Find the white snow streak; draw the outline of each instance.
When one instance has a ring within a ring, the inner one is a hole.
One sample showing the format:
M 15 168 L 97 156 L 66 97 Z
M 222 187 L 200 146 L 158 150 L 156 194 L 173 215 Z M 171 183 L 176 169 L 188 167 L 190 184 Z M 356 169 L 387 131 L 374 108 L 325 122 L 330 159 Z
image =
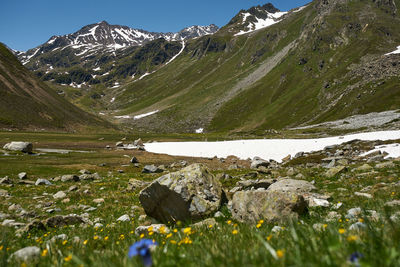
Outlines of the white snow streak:
M 398 45 L 397 50 L 394 51 L 386 54 L 385 55 L 400 54 L 400 45 L 399 47 Z
M 400 157 L 400 144 L 395 143 L 397 144 L 392 144 L 377 146 L 372 150 L 362 154 L 361 156 L 364 156 L 377 151 L 381 151 L 383 153 L 385 152 L 389 154 L 384 158 L 396 158 Z
M 140 119 L 154 114 L 160 111 L 158 110 L 154 111 L 148 113 L 142 114 L 135 116 L 134 115 L 134 120 Z
M 184 50 L 185 48 L 185 43 L 186 42 L 182 41 L 182 47 L 178 54 L 177 54 L 169 60 L 166 64 L 167 65 L 177 58 Z

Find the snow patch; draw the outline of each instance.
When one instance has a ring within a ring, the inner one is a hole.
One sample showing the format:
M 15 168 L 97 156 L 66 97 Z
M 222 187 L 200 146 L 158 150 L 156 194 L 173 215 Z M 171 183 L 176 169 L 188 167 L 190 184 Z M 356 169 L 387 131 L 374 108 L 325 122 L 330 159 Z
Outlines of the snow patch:
M 400 130 L 396 131 L 387 131 L 363 133 L 335 137 L 312 139 L 269 139 L 247 140 L 243 140 L 216 142 L 175 142 L 153 143 L 146 144 L 146 150 L 150 152 L 157 153 L 168 154 L 178 156 L 203 157 L 213 157 L 215 156 L 225 158 L 230 155 L 234 155 L 242 159 L 252 158 L 257 156 L 267 160 L 272 159 L 281 162 L 281 159 L 289 155 L 294 155 L 298 152 L 305 152 L 318 151 L 323 149 L 327 146 L 339 144 L 351 141 L 356 139 L 365 140 L 393 140 L 400 139 Z
M 115 101 L 115 97 L 113 97 L 110 101 L 110 103 L 113 103 Z
M 132 118 L 128 115 L 124 115 L 122 116 L 114 116 L 115 118 L 120 119 L 127 119 Z
M 98 67 L 94 69 L 92 70 L 94 71 L 100 71 L 101 69 L 102 68 Z
M 134 120 L 140 119 L 154 114 L 158 112 L 159 112 L 159 110 L 155 110 L 157 111 L 154 111 L 147 113 L 134 116 Z
M 400 45 L 399 47 L 398 45 L 397 50 L 394 51 L 386 54 L 385 55 L 400 54 Z
M 237 36 L 245 34 L 252 32 L 268 27 L 281 21 L 280 18 L 284 15 L 288 13 L 289 12 L 277 12 L 275 13 L 269 13 L 267 18 L 265 19 L 256 18 L 257 22 L 250 22 L 248 26 L 247 25 L 248 29 L 247 31 L 241 31 L 238 33 L 234 35 Z M 247 17 L 252 14 L 246 13 L 244 13 L 244 24 L 247 19 Z
M 204 128 L 198 128 L 200 129 L 196 129 L 195 132 L 199 134 L 203 133 L 204 132 Z

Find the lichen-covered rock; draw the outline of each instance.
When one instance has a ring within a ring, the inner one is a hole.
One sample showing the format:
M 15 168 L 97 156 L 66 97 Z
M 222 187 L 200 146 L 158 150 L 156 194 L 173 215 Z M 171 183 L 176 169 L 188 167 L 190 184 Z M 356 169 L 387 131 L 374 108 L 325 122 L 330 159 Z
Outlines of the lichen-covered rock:
M 44 221 L 44 225 L 48 227 L 59 227 L 67 225 L 71 225 L 84 223 L 84 222 L 83 218 L 77 215 L 73 214 L 69 215 L 63 216 L 57 216 L 51 217 L 47 219 Z
M 198 220 L 205 217 L 210 216 L 218 210 L 221 204 L 222 194 L 222 188 L 221 184 L 215 176 L 210 173 L 206 167 L 200 164 L 193 164 L 177 172 L 167 174 L 157 179 L 144 189 L 140 193 L 139 199 L 147 215 L 148 215 L 164 223 L 176 221 Z
M 241 222 L 250 223 L 255 223 L 261 219 L 265 220 L 268 222 L 279 222 L 297 218 L 298 216 L 307 212 L 307 204 L 302 195 L 292 192 L 284 192 L 264 190 L 254 190 L 252 191 L 242 191 L 236 192 L 233 196 L 231 210 L 233 218 Z
M 26 247 L 19 250 L 13 253 L 10 258 L 11 260 L 15 260 L 15 261 L 27 264 L 33 264 L 40 260 L 40 252 L 41 252 L 40 248 L 39 248 L 35 246 L 30 246 L 32 247 Z

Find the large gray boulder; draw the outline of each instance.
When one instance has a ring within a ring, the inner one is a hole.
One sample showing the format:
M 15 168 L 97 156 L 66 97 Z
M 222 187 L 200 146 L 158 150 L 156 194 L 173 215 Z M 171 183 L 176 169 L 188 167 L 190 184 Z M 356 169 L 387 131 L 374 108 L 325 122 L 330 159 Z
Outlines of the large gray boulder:
M 232 213 L 233 218 L 241 222 L 254 224 L 261 219 L 271 223 L 285 221 L 298 218 L 298 216 L 307 212 L 307 204 L 303 196 L 294 192 L 284 192 L 264 190 L 252 190 L 250 191 L 241 191 L 237 192 L 233 195 L 232 204 L 230 208 Z
M 254 157 L 252 161 L 251 160 L 251 164 L 250 168 L 252 169 L 256 169 L 262 166 L 263 167 L 268 167 L 270 166 L 270 162 L 265 160 L 258 157 Z
M 210 173 L 206 167 L 200 164 L 193 164 L 177 172 L 167 174 L 155 180 L 147 187 L 140 192 L 139 199 L 147 215 L 148 215 L 164 223 L 177 221 L 198 220 L 213 214 L 219 209 L 223 193 L 221 184 L 215 176 Z
M 32 153 L 33 149 L 33 147 L 32 143 L 28 142 L 12 142 L 10 143 L 6 143 L 8 144 L 4 145 L 3 149 L 11 151 L 17 151 L 25 153 Z

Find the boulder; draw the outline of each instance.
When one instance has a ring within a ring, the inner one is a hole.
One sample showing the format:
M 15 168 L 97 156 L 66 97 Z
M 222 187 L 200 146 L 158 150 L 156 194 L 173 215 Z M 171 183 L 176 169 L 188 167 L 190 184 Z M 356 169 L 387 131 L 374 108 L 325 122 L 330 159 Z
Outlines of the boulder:
M 253 190 L 251 191 L 242 191 L 236 192 L 233 196 L 231 210 L 233 218 L 241 222 L 254 224 L 261 219 L 265 220 L 270 223 L 290 220 L 295 219 L 300 215 L 307 212 L 307 204 L 302 195 L 292 192 L 286 192 L 263 190 Z
M 5 189 L 0 189 L 0 197 L 9 197 L 10 196 L 8 192 L 9 191 L 3 190 Z
M 134 191 L 138 189 L 141 189 L 149 185 L 149 182 L 147 182 L 135 179 L 130 179 L 128 183 L 127 190 L 128 191 Z
M 100 175 L 97 173 L 93 173 L 95 174 L 81 174 L 78 178 L 80 179 L 77 181 L 82 180 L 100 180 L 102 179 Z
M 147 165 L 143 168 L 142 173 L 159 173 L 163 172 L 163 170 L 154 165 Z
M 0 184 L 12 184 L 12 180 L 7 176 L 3 177 L 5 178 L 0 178 Z
M 221 205 L 223 192 L 221 184 L 217 178 L 212 175 L 206 167 L 200 164 L 193 164 L 179 171 L 162 176 L 154 181 L 147 187 L 140 192 L 139 199 L 147 215 L 148 215 L 164 223 L 177 221 L 198 220 L 210 216 L 216 212 Z
M 126 222 L 130 221 L 130 219 L 129 215 L 126 214 L 121 216 L 116 220 L 122 222 Z
M 268 191 L 275 192 L 285 192 L 304 193 L 308 193 L 316 189 L 314 185 L 309 182 L 304 180 L 287 179 L 283 179 L 276 182 L 269 186 Z
M 28 142 L 10 142 L 12 143 L 7 143 L 3 148 L 3 149 L 11 151 L 17 151 L 25 153 L 32 153 L 33 149 L 33 147 L 32 143 Z
M 262 166 L 267 167 L 269 167 L 270 163 L 271 162 L 262 159 L 258 157 L 254 157 L 251 163 L 251 164 L 250 168 L 253 169 L 257 169 L 257 168 Z

